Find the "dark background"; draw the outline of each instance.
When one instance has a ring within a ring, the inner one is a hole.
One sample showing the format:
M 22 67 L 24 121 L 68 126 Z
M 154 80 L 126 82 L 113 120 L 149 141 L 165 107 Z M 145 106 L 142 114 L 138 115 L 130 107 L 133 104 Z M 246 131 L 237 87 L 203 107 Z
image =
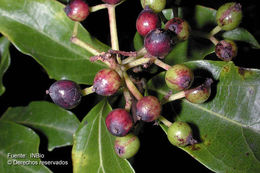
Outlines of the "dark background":
M 3 81 L 6 91 L 0 98 L 0 115 L 2 115 L 7 108 L 11 106 L 27 106 L 31 101 L 42 100 L 51 101 L 49 97 L 44 93 L 55 80 L 50 79 L 40 65 L 36 63 L 33 58 L 27 56 L 21 53 L 13 46 L 10 47 L 11 57 L 11 64 L 4 76 Z M 190 171 L 199 172 L 212 172 L 183 151 L 173 146 L 168 142 L 167 137 L 160 127 L 147 123 L 143 128 L 139 135 L 141 142 L 141 147 L 135 158 L 130 160 L 137 173 L 146 172 L 186 172 Z M 125 51 L 133 50 L 132 41 L 136 31 L 135 26 L 135 22 L 138 15 L 142 8 L 139 0 L 128 0 L 117 8 L 117 20 L 120 49 Z M 110 45 L 108 17 L 106 10 L 101 10 L 90 15 L 83 23 L 87 30 L 101 41 Z M 239 1 L 242 5 L 244 16 L 241 26 L 245 28 L 255 36 L 258 41 L 260 40 L 259 15 L 260 11 L 256 1 L 248 0 L 246 1 Z M 55 172 L 67 171 L 72 172 L 71 153 L 71 147 L 67 147 L 56 149 L 51 152 L 47 152 L 47 143 L 46 139 L 43 135 L 39 134 L 41 138 L 40 153 L 44 153 L 45 157 L 43 160 L 66 160 L 70 162 L 70 166 L 54 166 L 49 168 Z M 258 60 L 260 56 L 259 50 L 252 49 L 248 44 L 238 42 L 239 50 L 239 54 L 234 62 L 237 66 L 259 68 Z M 82 103 L 76 108 L 72 110 L 78 117 L 81 120 L 96 103 L 92 101 L 95 96 L 92 95 L 84 97 Z M 199 1 L 192 1 L 186 0 L 179 5 L 193 8 L 192 7 L 196 4 L 204 5 L 209 7 L 216 8 L 228 1 L 203 0 Z M 177 1 L 172 0 L 167 0 L 167 7 L 172 8 Z M 101 0 L 88 0 L 91 6 L 102 2 Z M 214 55 L 210 56 L 214 59 Z

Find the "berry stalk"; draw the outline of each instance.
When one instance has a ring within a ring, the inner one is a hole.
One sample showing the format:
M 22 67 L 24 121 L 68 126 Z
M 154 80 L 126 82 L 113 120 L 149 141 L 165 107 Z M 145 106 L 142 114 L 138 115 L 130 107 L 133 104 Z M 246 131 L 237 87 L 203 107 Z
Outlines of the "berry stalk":
M 158 119 L 158 120 L 168 127 L 170 127 L 172 124 L 173 123 L 169 121 L 161 115 Z
M 81 91 L 83 96 L 89 95 L 90 94 L 94 92 L 93 90 L 93 86 L 89 86 L 91 87 L 88 87 L 84 89 Z
M 105 4 L 101 4 L 97 5 L 90 7 L 90 12 L 94 12 L 107 8 L 107 5 Z
M 123 74 L 125 81 L 126 85 L 129 90 L 134 96 L 137 100 L 139 100 L 143 98 L 143 96 L 136 87 L 131 80 L 126 72 L 123 73 Z
M 222 30 L 222 28 L 218 25 L 210 31 L 210 35 L 213 36 Z
M 84 42 L 76 37 L 71 37 L 71 42 L 85 49 L 89 52 L 93 54 L 93 55 L 97 55 L 101 53 L 102 52 L 93 47 L 89 44 Z

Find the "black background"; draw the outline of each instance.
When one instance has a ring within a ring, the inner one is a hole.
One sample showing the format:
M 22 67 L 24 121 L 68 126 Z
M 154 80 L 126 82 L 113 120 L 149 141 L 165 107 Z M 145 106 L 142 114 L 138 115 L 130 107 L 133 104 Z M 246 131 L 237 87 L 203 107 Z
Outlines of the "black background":
M 42 100 L 52 101 L 44 92 L 54 81 L 48 77 L 44 69 L 32 58 L 21 53 L 13 46 L 10 47 L 11 57 L 11 65 L 4 76 L 3 81 L 6 91 L 0 98 L 0 114 L 3 114 L 6 109 L 11 106 L 27 106 L 31 101 Z M 140 133 L 141 147 L 135 158 L 130 160 L 137 173 L 146 172 L 186 172 L 190 171 L 199 172 L 212 172 L 183 151 L 173 146 L 169 143 L 165 134 L 158 126 L 149 123 L 144 125 L 143 129 Z M 135 26 L 135 22 L 138 15 L 142 9 L 139 0 L 128 0 L 117 8 L 117 21 L 120 46 L 121 50 L 133 50 L 132 41 L 136 31 Z M 87 30 L 101 41 L 110 45 L 108 16 L 106 10 L 101 10 L 90 15 L 83 23 Z M 254 35 L 258 41 L 260 40 L 259 15 L 260 11 L 256 1 L 248 0 L 241 2 L 244 14 L 243 21 L 241 25 Z M 71 147 L 67 147 L 56 149 L 51 152 L 47 152 L 47 141 L 45 137 L 39 133 L 41 138 L 40 151 L 45 156 L 43 160 L 66 160 L 70 162 L 69 166 L 54 166 L 49 168 L 55 172 L 60 172 L 64 171 L 72 172 L 71 153 Z M 239 47 L 239 56 L 234 60 L 235 64 L 244 67 L 248 67 L 259 68 L 258 60 L 260 57 L 260 51 L 250 48 L 249 44 L 241 43 L 237 43 Z M 95 96 L 92 95 L 84 97 L 82 103 L 76 108 L 72 110 L 78 117 L 81 120 L 96 103 L 92 101 Z M 209 7 L 216 8 L 228 1 L 203 0 L 199 1 L 192 1 L 186 0 L 180 5 L 192 7 L 196 4 L 204 5 Z M 167 0 L 167 7 L 171 7 L 175 4 L 175 0 Z M 90 5 L 101 3 L 101 0 L 88 0 Z M 214 59 L 214 54 L 210 57 Z M 189 20 L 189 15 L 186 19 Z

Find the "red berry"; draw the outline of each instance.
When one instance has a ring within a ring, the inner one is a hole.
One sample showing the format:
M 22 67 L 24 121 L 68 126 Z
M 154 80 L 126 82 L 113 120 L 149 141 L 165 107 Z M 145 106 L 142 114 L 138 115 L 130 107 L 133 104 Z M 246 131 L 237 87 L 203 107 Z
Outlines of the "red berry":
M 167 31 L 168 29 L 171 30 L 173 32 L 175 32 L 179 40 L 184 40 L 188 39 L 189 35 L 189 26 L 187 22 L 180 18 L 176 17 L 173 18 L 166 23 L 165 28 Z
M 171 50 L 174 44 L 176 44 L 176 42 L 174 38 L 173 32 L 164 30 L 162 29 L 154 29 L 147 34 L 144 40 L 144 45 L 148 53 L 152 55 L 160 58 L 164 58 Z
M 143 36 L 147 35 L 150 31 L 160 27 L 161 26 L 161 22 L 160 19 L 156 13 L 154 12 L 149 8 L 144 8 L 146 9 L 142 10 L 137 19 L 136 24 L 136 28 L 138 33 Z
M 71 3 L 67 5 L 64 10 L 69 18 L 74 21 L 80 21 L 78 22 L 85 20 L 86 18 L 89 14 L 89 7 L 87 3 L 86 3 L 82 0 L 74 0 L 70 2 Z
M 52 84 L 47 92 L 50 96 L 55 104 L 56 104 L 66 109 L 71 109 L 75 107 L 80 103 L 82 95 L 81 92 L 79 85 L 72 81 L 68 80 L 59 80 Z
M 106 123 L 107 128 L 111 134 L 115 135 L 116 136 L 124 136 L 130 131 L 133 126 L 133 123 L 131 115 L 124 109 L 119 108 L 110 112 L 107 116 L 105 121 Z
M 215 48 L 215 52 L 218 57 L 219 58 L 224 61 L 229 61 L 233 59 L 237 54 L 237 47 L 234 41 L 228 40 L 222 40 L 220 41 L 219 41 Z
M 101 69 L 96 75 L 94 79 L 93 89 L 97 94 L 105 96 L 110 96 L 117 92 L 121 84 L 121 79 L 118 73 L 115 71 L 111 69 Z
M 104 2 L 108 4 L 116 4 L 122 1 L 120 0 L 101 0 Z
M 160 115 L 161 110 L 161 106 L 160 103 L 156 97 L 152 96 L 145 96 L 137 102 L 136 107 L 137 110 L 136 115 L 142 120 L 146 122 L 150 122 L 156 120 Z

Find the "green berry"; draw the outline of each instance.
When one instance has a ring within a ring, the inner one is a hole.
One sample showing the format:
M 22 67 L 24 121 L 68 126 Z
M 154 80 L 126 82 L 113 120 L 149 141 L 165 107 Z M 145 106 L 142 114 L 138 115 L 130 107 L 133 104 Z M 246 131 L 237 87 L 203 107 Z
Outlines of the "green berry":
M 192 103 L 194 103 L 198 104 L 203 103 L 210 97 L 211 91 L 211 85 L 213 82 L 214 81 L 210 78 L 209 78 L 207 79 L 206 79 L 205 83 L 204 83 L 201 85 L 195 88 L 191 89 L 185 91 L 185 98 Z
M 229 61 L 233 59 L 237 54 L 237 47 L 234 41 L 228 40 L 222 40 L 220 41 L 219 41 L 215 48 L 215 52 L 218 57 L 219 58 L 224 61 Z
M 122 158 L 127 159 L 133 157 L 138 151 L 140 147 L 140 142 L 138 137 L 131 133 L 128 134 L 128 135 L 121 137 L 116 137 L 114 145 L 114 148 L 117 155 Z
M 175 32 L 179 40 L 187 40 L 189 36 L 189 32 L 190 28 L 188 23 L 184 20 L 180 18 L 176 17 L 174 17 L 165 24 L 165 29 L 168 30 L 172 30 L 170 31 Z
M 181 64 L 178 64 L 173 66 L 168 70 L 167 71 L 165 77 L 165 81 L 168 87 L 174 90 L 178 91 L 186 89 L 188 89 L 191 85 L 193 81 L 194 77 L 193 73 L 191 70 L 191 69 L 186 66 Z
M 167 134 L 168 139 L 170 142 L 172 144 L 179 147 L 183 147 L 189 144 L 193 144 L 197 142 L 192 138 L 192 130 L 188 124 L 184 122 L 179 121 L 175 121 L 168 129 Z
M 160 12 L 165 8 L 166 4 L 166 0 L 141 0 L 141 4 L 144 9 L 147 5 L 148 6 L 155 12 L 158 13 Z
M 221 30 L 232 30 L 236 28 L 241 23 L 242 17 L 242 13 L 241 4 L 233 2 L 231 2 L 223 5 L 218 9 L 216 14 L 216 18 L 218 25 L 219 26 L 223 29 Z

